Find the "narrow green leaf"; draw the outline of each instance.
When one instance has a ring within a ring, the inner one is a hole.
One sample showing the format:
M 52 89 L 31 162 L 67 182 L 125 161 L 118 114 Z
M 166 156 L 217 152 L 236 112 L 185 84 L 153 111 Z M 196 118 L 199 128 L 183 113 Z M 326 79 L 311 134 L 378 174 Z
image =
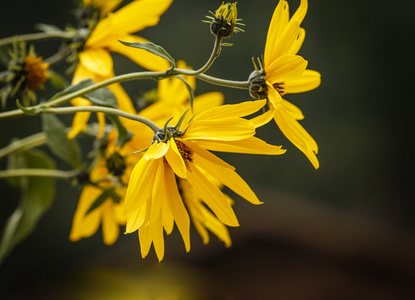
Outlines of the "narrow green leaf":
M 22 195 L 18 206 L 14 212 L 9 218 L 6 223 L 0 243 L 0 264 L 14 247 L 30 235 L 36 227 L 37 223 L 43 215 L 49 208 L 52 202 L 54 191 L 54 181 L 52 178 L 38 177 L 27 177 L 21 179 Z M 20 154 L 25 163 L 25 168 L 34 168 L 53 169 L 55 164 L 42 152 L 38 151 L 22 152 Z
M 189 95 L 189 100 L 192 112 L 193 112 L 194 93 L 193 89 L 192 88 L 183 77 L 177 75 L 173 77 L 180 79 L 185 85 L 188 91 Z
M 18 108 L 22 110 L 25 114 L 30 115 L 35 115 L 45 110 L 45 107 L 43 106 L 39 106 L 31 107 L 27 108 L 21 104 L 20 104 L 19 100 L 16 100 L 16 104 Z
M 54 115 L 50 114 L 42 114 L 42 130 L 46 133 L 47 137 L 47 144 L 53 153 L 76 168 L 80 167 L 81 155 L 80 147 L 76 139 L 68 139 L 66 136 L 66 128 L 62 122 Z
M 123 147 L 125 143 L 126 143 L 131 140 L 132 136 L 132 133 L 127 130 L 119 119 L 118 116 L 111 115 L 107 115 L 108 119 L 109 117 L 113 123 L 116 127 L 118 132 L 118 138 L 116 143 L 116 147 L 117 146 Z
M 91 205 L 86 213 L 86 216 L 97 208 L 102 204 L 110 197 L 111 197 L 114 192 L 114 188 L 104 189 L 103 191 L 96 199 Z
M 149 42 L 140 43 L 138 42 L 128 42 L 120 41 L 119 39 L 119 42 L 127 46 L 135 48 L 142 49 L 161 57 L 165 59 L 171 63 L 172 68 L 176 67 L 175 66 L 175 61 L 171 55 L 162 47 L 153 43 Z
M 54 25 L 47 24 L 41 23 L 39 23 L 35 25 L 35 28 L 41 31 L 46 32 L 62 32 L 62 30 L 58 27 Z
M 100 106 L 104 106 L 113 108 L 117 108 L 117 101 L 115 95 L 106 87 L 104 87 L 99 89 L 81 96 L 82 97 L 87 99 L 93 103 Z M 63 96 L 67 95 L 85 88 L 95 84 L 91 79 L 86 79 L 76 84 L 72 85 L 60 92 L 54 95 L 50 100 L 54 100 Z
M 0 64 L 6 67 L 8 64 L 11 58 L 7 47 L 0 47 Z

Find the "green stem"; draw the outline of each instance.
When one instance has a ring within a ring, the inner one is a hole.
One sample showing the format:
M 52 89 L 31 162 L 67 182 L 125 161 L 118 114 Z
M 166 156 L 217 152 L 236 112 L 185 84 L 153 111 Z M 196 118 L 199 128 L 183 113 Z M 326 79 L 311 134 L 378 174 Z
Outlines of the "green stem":
M 72 107 L 52 108 L 45 108 L 45 110 L 39 113 L 67 114 L 69 114 L 80 112 L 96 112 L 96 113 L 100 112 L 111 115 L 114 115 L 140 122 L 152 129 L 154 133 L 157 133 L 160 129 L 156 124 L 149 120 L 143 117 L 125 112 L 117 109 L 99 106 L 76 106 Z
M 46 143 L 47 139 L 46 134 L 42 132 L 42 133 L 35 134 L 17 141 L 13 142 L 7 146 L 1 149 L 0 150 L 0 159 L 5 157 L 13 153 L 20 152 L 33 148 L 40 146 Z
M 51 177 L 70 180 L 71 179 L 76 176 L 77 172 L 78 171 L 64 171 L 60 170 L 42 169 L 33 169 L 29 168 L 27 169 L 14 169 L 2 171 L 0 171 L 0 178 L 19 177 L 24 177 L 28 176 L 37 177 Z
M 37 41 L 51 39 L 58 39 L 69 40 L 73 38 L 73 34 L 68 32 L 62 31 L 57 31 L 55 32 L 46 32 L 34 33 L 30 34 L 18 35 L 2 39 L 0 39 L 0 47 L 3 46 L 10 44 L 17 40 L 26 41 L 24 42 Z
M 235 88 L 242 89 L 249 89 L 249 81 L 234 81 L 222 79 L 214 77 L 204 74 L 200 74 L 196 76 L 197 78 L 210 83 L 217 85 Z

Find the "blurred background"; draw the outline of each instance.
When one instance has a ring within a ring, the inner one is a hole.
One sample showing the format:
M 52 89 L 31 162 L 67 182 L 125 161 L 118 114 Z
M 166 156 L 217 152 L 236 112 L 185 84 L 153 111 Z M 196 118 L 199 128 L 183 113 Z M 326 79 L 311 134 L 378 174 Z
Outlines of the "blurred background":
M 316 171 L 301 152 L 289 143 L 272 122 L 258 131 L 258 135 L 270 143 L 283 146 L 289 151 L 283 156 L 220 155 L 237 169 L 264 203 L 255 207 L 235 195 L 235 210 L 241 225 L 230 229 L 233 245 L 228 249 L 212 235 L 210 243 L 205 245 L 192 227 L 192 250 L 187 254 L 176 228 L 171 236 L 165 238 L 166 248 L 164 261 L 159 263 L 152 249 L 147 258 L 141 259 L 137 235 L 121 235 L 115 245 L 108 247 L 103 244 L 100 231 L 91 238 L 74 243 L 67 240 L 80 191 L 66 182 L 58 181 L 54 205 L 40 221 L 34 233 L 14 250 L 0 267 L 0 299 L 324 299 L 415 299 L 415 206 L 412 191 L 414 163 L 413 123 L 414 99 L 412 67 L 413 48 L 409 46 L 414 30 L 413 1 L 344 1 L 310 0 L 308 14 L 301 26 L 306 29 L 306 39 L 299 54 L 309 61 L 309 67 L 322 73 L 322 84 L 318 89 L 304 94 L 290 95 L 285 97 L 302 109 L 306 117 L 301 123 L 318 143 L 320 168 Z M 175 0 L 156 27 L 148 28 L 137 34 L 163 46 L 176 60 L 182 59 L 194 68 L 201 67 L 209 56 L 214 39 L 205 23 L 200 22 L 210 11 L 215 11 L 222 1 Z M 251 59 L 263 53 L 267 29 L 278 0 L 239 0 L 238 15 L 246 25 L 246 32 L 235 34 L 227 41 L 235 45 L 224 50 L 208 73 L 226 79 L 245 80 L 253 70 Z M 74 23 L 73 1 L 31 0 L 2 1 L 0 13 L 1 37 L 34 32 L 36 23 L 52 24 L 61 28 Z M 27 117 L 1 122 L 0 148 L 6 146 L 13 137 L 22 138 L 41 130 L 40 117 Z M 10 188 L 3 179 L 0 183 L 1 194 L 0 227 L 17 206 L 20 191 Z M 224 92 L 227 104 L 249 100 L 248 92 L 221 88 L 197 81 L 196 95 L 215 90 Z M 134 100 L 144 92 L 157 86 L 155 81 L 136 81 L 122 84 Z M 115 54 L 117 74 L 141 70 L 126 58 Z M 57 51 L 59 42 L 37 43 L 37 52 L 45 58 Z M 54 94 L 55 90 L 46 88 L 40 96 L 46 99 Z M 289 0 L 292 14 L 301 1 Z M 71 116 L 59 117 L 69 126 Z M 0 169 L 6 168 L 6 160 L 1 160 Z M 67 68 L 62 65 L 55 69 L 62 72 Z M 69 166 L 58 162 L 59 168 L 64 169 Z M 89 141 L 82 141 L 87 152 Z M 6 109 L 12 109 L 14 104 L 10 101 Z

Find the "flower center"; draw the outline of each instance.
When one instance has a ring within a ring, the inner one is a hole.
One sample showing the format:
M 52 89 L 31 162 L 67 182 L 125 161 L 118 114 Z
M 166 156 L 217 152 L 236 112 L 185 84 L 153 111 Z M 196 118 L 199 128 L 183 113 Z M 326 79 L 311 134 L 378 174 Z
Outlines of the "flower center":
M 193 153 L 191 149 L 182 142 L 177 140 L 175 140 L 177 147 L 182 157 L 185 161 L 188 161 L 193 162 Z
M 115 176 L 120 176 L 124 174 L 126 168 L 126 164 L 124 158 L 117 152 L 113 152 L 110 156 L 106 158 L 106 161 L 109 172 L 113 174 Z
M 47 79 L 49 76 L 47 70 L 50 64 L 46 63 L 42 63 L 42 57 L 37 57 L 33 55 L 28 55 L 25 59 L 24 63 L 24 67 L 26 74 L 26 83 L 30 89 L 35 90 L 39 88 Z
M 284 82 L 280 82 L 282 83 L 277 83 L 273 84 L 273 86 L 278 93 L 282 96 L 284 96 L 286 94 L 284 88 Z

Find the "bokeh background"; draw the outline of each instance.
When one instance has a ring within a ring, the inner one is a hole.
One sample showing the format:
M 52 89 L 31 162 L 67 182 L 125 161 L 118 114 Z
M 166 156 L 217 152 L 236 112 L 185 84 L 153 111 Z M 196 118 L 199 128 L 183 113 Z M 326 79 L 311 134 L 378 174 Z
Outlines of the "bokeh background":
M 265 204 L 255 207 L 234 195 L 234 208 L 242 226 L 230 229 L 233 242 L 232 248 L 226 248 L 212 234 L 210 244 L 204 245 L 192 227 L 192 250 L 187 254 L 177 231 L 166 238 L 166 255 L 160 264 L 152 250 L 146 259 L 141 259 L 137 236 L 133 234 L 120 236 L 116 244 L 110 247 L 103 244 L 100 232 L 88 239 L 73 243 L 68 240 L 72 217 L 80 191 L 65 182 L 58 182 L 54 205 L 40 222 L 35 232 L 15 249 L 0 267 L 0 298 L 7 299 L 413 299 L 415 292 L 415 206 L 412 191 L 414 163 L 414 130 L 413 49 L 410 45 L 415 27 L 413 19 L 414 5 L 412 1 L 344 1 L 310 0 L 308 13 L 302 25 L 306 30 L 306 40 L 300 52 L 309 62 L 309 67 L 322 73 L 322 84 L 318 89 L 304 94 L 290 95 L 286 98 L 299 106 L 307 117 L 301 122 L 319 144 L 320 169 L 316 171 L 302 154 L 285 139 L 274 123 L 258 130 L 258 135 L 271 143 L 284 146 L 288 151 L 284 156 L 270 157 L 242 155 L 222 155 L 250 185 Z M 201 21 L 209 10 L 214 11 L 222 1 L 176 0 L 156 27 L 148 28 L 137 34 L 165 47 L 175 59 L 182 59 L 195 68 L 201 66 L 209 56 L 213 41 L 207 25 Z M 225 49 L 208 73 L 222 78 L 245 80 L 253 69 L 251 58 L 262 55 L 268 27 L 277 0 L 239 1 L 238 15 L 246 25 L 244 33 L 234 34 L 229 41 L 235 45 Z M 74 23 L 73 1 L 33 0 L 2 1 L 0 11 L 1 37 L 34 32 L 36 23 L 53 24 L 61 28 Z M 40 117 L 28 117 L 0 122 L 0 147 L 6 146 L 13 137 L 21 138 L 41 130 Z M 0 180 L 1 197 L 0 222 L 1 227 L 17 205 L 19 193 Z M 198 81 L 196 94 L 216 90 L 224 92 L 228 104 L 250 99 L 246 91 L 220 88 Z M 133 99 L 138 99 L 143 92 L 157 86 L 153 80 L 123 83 Z M 117 74 L 141 69 L 123 57 L 115 55 Z M 60 44 L 52 42 L 38 43 L 37 52 L 45 57 L 51 56 Z M 290 8 L 293 13 L 301 1 L 289 0 Z M 41 96 L 48 98 L 54 92 L 47 88 Z M 72 118 L 65 116 L 60 119 L 69 125 Z M 3 170 L 7 163 L 2 159 L 0 165 Z M 66 66 L 58 66 L 57 71 L 64 71 Z M 58 162 L 61 170 L 69 167 Z M 82 141 L 86 151 L 89 141 Z

